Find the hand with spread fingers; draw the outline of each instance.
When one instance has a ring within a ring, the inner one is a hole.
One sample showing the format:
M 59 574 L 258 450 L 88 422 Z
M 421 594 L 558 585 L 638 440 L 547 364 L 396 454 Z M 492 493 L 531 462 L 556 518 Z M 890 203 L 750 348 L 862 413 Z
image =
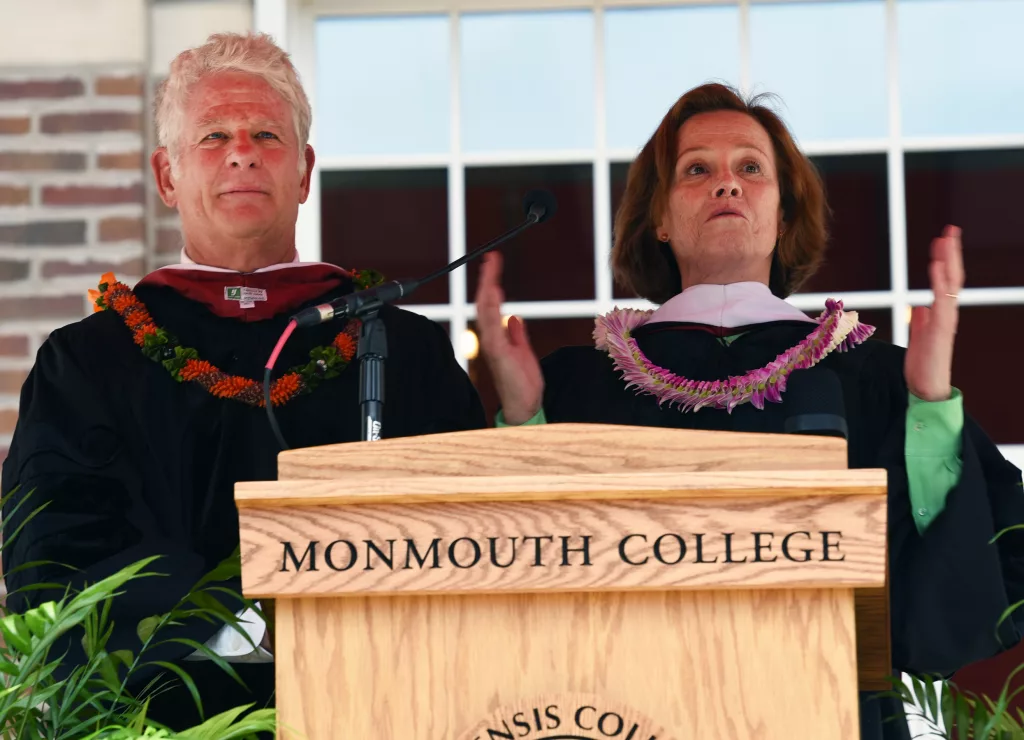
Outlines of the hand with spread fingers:
M 940 401 L 949 399 L 952 392 L 951 378 L 953 353 L 958 321 L 958 297 L 964 283 L 964 273 L 960 228 L 946 225 L 941 236 L 932 241 L 929 273 L 934 302 L 931 307 L 915 307 L 912 313 L 909 342 L 905 358 L 904 373 L 909 391 L 924 401 Z
M 529 421 L 541 408 L 544 389 L 544 382 L 540 364 L 530 345 L 524 322 L 516 317 L 510 317 L 507 327 L 503 325 L 501 311 L 504 295 L 500 282 L 502 267 L 502 256 L 495 251 L 483 256 L 476 298 L 477 317 L 481 350 L 492 374 L 501 403 L 505 422 L 510 425 L 518 425 Z

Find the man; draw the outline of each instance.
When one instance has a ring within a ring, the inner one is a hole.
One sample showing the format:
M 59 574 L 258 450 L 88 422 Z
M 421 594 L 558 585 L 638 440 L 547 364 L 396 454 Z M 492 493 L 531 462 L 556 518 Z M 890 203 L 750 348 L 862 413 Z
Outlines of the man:
M 143 618 L 167 612 L 212 568 L 232 553 L 240 538 L 232 488 L 237 481 L 275 479 L 278 444 L 261 405 L 263 368 L 291 314 L 359 288 L 359 276 L 331 265 L 298 263 L 294 233 L 298 208 L 307 198 L 315 154 L 307 142 L 311 116 L 308 102 L 287 55 L 265 36 L 215 35 L 202 46 L 178 55 L 157 98 L 156 116 L 159 144 L 150 161 L 162 200 L 180 213 L 184 242 L 181 264 L 151 273 L 132 290 L 107 277 L 95 315 L 54 332 L 41 349 L 22 393 L 19 421 L 3 472 L 3 492 L 35 493 L 17 517 L 5 510 L 4 533 L 8 538 L 37 504 L 48 506 L 19 533 L 4 556 L 5 573 L 26 562 L 49 561 L 80 569 L 72 578 L 64 567 L 39 565 L 8 576 L 11 609 L 42 601 L 40 593 L 17 594 L 28 583 L 53 582 L 81 587 L 147 556 L 162 555 L 153 568 L 168 576 L 134 581 L 114 604 L 115 629 L 109 648 L 139 650 L 136 626 Z M 321 324 L 294 334 L 276 362 L 274 404 L 281 433 L 291 448 L 359 440 L 358 366 L 354 356 L 357 322 Z M 483 410 L 473 386 L 456 362 L 446 334 L 432 321 L 389 306 L 380 312 L 389 332 L 384 436 L 396 437 L 483 427 Z M 215 665 L 181 643 L 164 644 L 146 656 L 184 666 L 199 685 L 206 716 L 250 701 L 265 704 L 273 688 L 273 664 L 266 650 L 224 649 L 225 632 L 198 620 L 177 632 L 228 657 L 253 692 L 245 693 Z M 181 689 L 156 699 L 149 715 L 178 729 L 198 720 L 188 693 Z M 71 641 L 67 665 L 81 659 L 81 650 Z M 263 624 L 257 620 L 253 639 L 266 645 Z

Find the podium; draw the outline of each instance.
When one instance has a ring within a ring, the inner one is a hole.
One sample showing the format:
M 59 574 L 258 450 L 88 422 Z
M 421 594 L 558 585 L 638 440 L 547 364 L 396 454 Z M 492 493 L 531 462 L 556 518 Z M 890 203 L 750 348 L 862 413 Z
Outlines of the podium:
M 280 738 L 318 740 L 550 740 L 568 738 L 633 740 L 855 738 L 859 735 L 858 690 L 885 690 L 890 669 L 886 584 L 886 471 L 848 470 L 845 441 L 824 437 L 696 431 L 590 424 L 550 424 L 327 446 L 281 453 L 278 481 L 238 483 L 235 495 L 240 517 L 243 591 L 249 598 L 274 599 L 277 700 Z

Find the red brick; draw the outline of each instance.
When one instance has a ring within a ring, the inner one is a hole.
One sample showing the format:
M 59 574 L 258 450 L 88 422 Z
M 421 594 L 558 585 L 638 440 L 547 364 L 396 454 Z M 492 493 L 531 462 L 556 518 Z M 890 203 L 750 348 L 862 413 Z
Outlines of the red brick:
M 30 318 L 35 319 L 78 319 L 86 316 L 85 290 L 79 295 L 45 296 L 6 297 L 0 298 L 0 320 L 6 320 Z
M 0 206 L 9 206 L 28 205 L 31 201 L 31 190 L 27 187 L 23 187 L 0 185 Z
M 4 370 L 0 372 L 0 394 L 5 394 L 16 395 L 20 393 L 22 385 L 27 377 L 28 370 Z
M 40 128 L 42 133 L 51 134 L 74 133 L 91 133 L 113 131 L 123 131 L 140 132 L 142 128 L 142 118 L 140 113 L 135 113 L 119 111 L 95 111 L 91 112 L 50 114 L 41 117 Z
M 156 241 L 156 252 L 161 254 L 176 253 L 182 248 L 183 244 L 182 236 L 180 230 L 169 228 L 161 228 L 157 230 Z
M 44 205 L 64 206 L 83 206 L 129 204 L 144 204 L 144 189 L 141 182 L 130 186 L 115 187 L 101 186 L 48 186 L 43 188 L 42 195 L 42 201 Z
M 144 165 L 143 155 L 141 151 L 134 152 L 112 153 L 100 154 L 98 157 L 98 166 L 102 169 L 117 169 L 136 170 L 143 169 Z
M 29 352 L 29 337 L 25 335 L 0 335 L 0 356 L 9 357 L 14 357 L 27 356 Z
M 120 241 L 138 241 L 145 238 L 145 221 L 141 219 L 118 217 L 111 217 L 100 220 L 98 229 L 99 240 L 103 242 Z
M 41 273 L 44 278 L 52 278 L 64 276 L 79 275 L 94 276 L 98 280 L 100 276 L 107 272 L 113 272 L 117 275 L 141 275 L 143 270 L 143 262 L 141 257 L 118 262 L 97 260 L 89 260 L 85 262 L 73 262 L 66 260 L 57 260 L 49 261 L 43 264 Z
M 8 224 L 0 225 L 0 244 L 29 245 L 58 245 L 62 246 L 83 244 L 85 240 L 86 221 L 41 221 L 18 224 Z
M 9 151 L 0 153 L 0 171 L 44 171 L 48 170 L 71 171 L 78 171 L 86 169 L 86 157 L 85 153 L 61 152 L 26 152 Z
M 99 95 L 122 96 L 143 96 L 143 79 L 139 76 L 132 76 L 114 77 L 110 76 L 97 79 L 95 86 L 95 93 Z
M 0 81 L 0 100 L 9 100 L 25 98 L 64 98 L 84 95 L 85 87 L 81 79 L 69 78 L 51 80 Z
M 29 132 L 31 128 L 31 120 L 27 117 L 0 117 L 0 135 L 9 135 L 24 134 Z
M 0 282 L 6 282 L 26 279 L 29 274 L 30 264 L 26 261 L 0 259 Z
M 16 424 L 18 413 L 16 410 L 10 409 L 0 410 L 0 435 L 9 435 L 13 433 Z

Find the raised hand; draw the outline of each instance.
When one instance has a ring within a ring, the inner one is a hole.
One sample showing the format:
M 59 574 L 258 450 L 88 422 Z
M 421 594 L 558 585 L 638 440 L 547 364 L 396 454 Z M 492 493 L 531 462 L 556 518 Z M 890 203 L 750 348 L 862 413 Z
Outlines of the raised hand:
M 502 258 L 498 252 L 491 252 L 483 256 L 476 298 L 477 317 L 481 350 L 492 374 L 501 403 L 505 422 L 511 425 L 518 425 L 530 420 L 541 408 L 544 386 L 544 381 L 539 362 L 530 345 L 524 323 L 514 316 L 509 319 L 507 328 L 503 325 L 501 311 L 504 294 L 500 282 Z
M 929 267 L 930 282 L 933 293 L 932 307 L 915 307 L 912 312 L 910 341 L 906 352 L 904 372 L 909 391 L 922 400 L 931 401 L 947 400 L 952 394 L 951 378 L 953 353 L 958 321 L 958 297 L 964 283 L 964 275 L 960 228 L 946 225 L 941 237 L 934 239 L 931 245 L 931 261 Z

